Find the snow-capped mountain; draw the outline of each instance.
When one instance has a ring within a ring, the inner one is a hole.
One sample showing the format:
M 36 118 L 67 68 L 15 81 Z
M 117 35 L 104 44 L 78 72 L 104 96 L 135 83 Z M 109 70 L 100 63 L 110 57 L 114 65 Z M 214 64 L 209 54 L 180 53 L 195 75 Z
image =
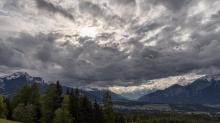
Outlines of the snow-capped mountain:
M 47 87 L 50 82 L 45 81 L 40 77 L 33 77 L 28 74 L 29 73 L 23 72 L 16 72 L 11 75 L 0 77 L 0 94 L 4 95 L 10 98 L 11 98 L 16 88 L 19 87 L 21 88 L 25 83 L 29 83 L 27 84 L 31 85 L 35 82 L 37 82 L 40 88 L 41 93 L 44 93 L 45 88 Z
M 139 98 L 139 101 L 147 101 L 161 103 L 190 103 L 209 104 L 220 104 L 220 76 L 219 74 L 217 75 L 208 75 L 200 78 L 196 80 L 192 83 L 186 86 L 183 86 L 176 84 L 170 87 L 163 90 L 159 90 L 153 93 L 143 96 Z
M 29 73 L 23 72 L 15 72 L 17 73 L 13 73 L 12 75 L 0 77 L 0 88 L 5 89 L 5 86 L 9 86 L 11 83 L 11 82 L 19 80 L 21 81 L 21 80 L 26 82 L 31 85 L 33 82 L 36 82 L 42 85 L 46 85 L 50 83 L 50 82 L 45 81 L 40 77 L 33 77 L 28 74 Z
M 12 98 L 13 94 L 17 87 L 21 87 L 20 88 L 26 83 L 27 83 L 30 85 L 31 85 L 35 82 L 37 82 L 40 89 L 41 94 L 43 95 L 47 86 L 52 82 L 48 82 L 44 80 L 40 77 L 34 77 L 29 75 L 28 73 L 24 72 L 16 72 L 11 75 L 0 77 L 0 95 L 3 95 L 9 98 Z M 97 101 L 100 101 L 102 97 L 102 96 L 107 90 L 100 89 L 96 88 L 80 87 L 79 88 L 80 93 L 85 94 L 93 101 L 96 97 Z M 125 100 L 127 99 L 115 93 L 111 92 L 110 92 L 114 100 Z M 63 86 L 63 94 L 65 94 L 68 87 L 67 86 Z
M 203 80 L 210 82 L 212 81 L 210 80 L 220 81 L 220 74 L 216 74 L 218 75 L 207 75 L 198 79 Z
M 44 80 L 40 77 L 33 77 L 28 74 L 29 73 L 23 72 L 17 72 L 13 74 L 12 75 L 0 77 L 0 94 L 5 96 L 9 98 L 12 98 L 14 92 L 17 87 L 21 87 L 20 88 L 26 83 L 29 83 L 27 84 L 31 85 L 35 82 L 37 82 L 40 89 L 41 94 L 43 95 L 45 91 L 45 90 L 50 83 Z M 92 94 L 86 92 L 82 90 L 80 90 L 80 93 L 85 94 L 92 100 L 94 100 L 96 98 L 97 100 L 101 100 L 100 98 Z M 65 93 L 68 87 L 64 86 L 63 87 L 63 94 Z

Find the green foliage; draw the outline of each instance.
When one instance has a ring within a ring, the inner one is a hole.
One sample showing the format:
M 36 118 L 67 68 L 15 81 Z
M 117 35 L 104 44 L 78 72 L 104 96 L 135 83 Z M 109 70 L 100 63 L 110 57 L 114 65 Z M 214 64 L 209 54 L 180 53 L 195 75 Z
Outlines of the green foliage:
M 80 109 L 79 112 L 80 110 L 79 121 L 82 122 L 89 122 L 94 121 L 94 117 L 93 114 L 91 101 L 89 101 L 89 99 L 86 95 L 82 96 L 81 94 L 80 102 L 80 106 L 79 104 Z
M 213 116 L 203 115 L 190 114 L 178 113 L 151 113 L 143 112 L 137 113 L 137 112 L 135 113 L 125 113 L 123 114 L 125 118 L 128 122 L 128 123 L 132 123 L 133 122 L 138 123 L 137 118 L 138 120 L 138 116 L 140 120 L 140 123 L 220 123 L 220 116 L 212 117 Z M 136 119 L 136 121 L 131 121 L 130 118 L 133 117 L 133 120 Z
M 21 99 L 20 97 L 22 104 L 23 102 L 26 106 L 28 103 L 31 103 L 31 99 L 32 95 L 31 87 L 26 83 L 27 84 L 23 85 L 20 91 L 20 95 Z
M 45 95 L 41 97 L 41 111 L 42 115 L 41 120 L 42 123 L 51 123 L 54 117 L 54 113 L 56 109 L 57 105 L 56 102 L 57 104 L 57 91 L 56 87 L 54 83 L 50 83 L 52 84 L 49 84 L 47 88 L 46 87 Z
M 56 88 L 56 93 L 55 91 L 56 95 L 55 107 L 55 111 L 58 107 L 61 107 L 62 100 L 62 96 L 63 90 L 62 86 L 59 81 L 57 81 L 55 86 Z
M 0 118 L 1 118 L 5 119 L 8 113 L 7 106 L 5 102 L 4 103 L 4 99 L 2 95 L 0 95 Z
M 74 118 L 76 116 L 75 111 L 75 95 L 72 87 L 69 97 L 69 104 L 70 108 L 69 111 L 70 109 L 70 113 Z
M 10 99 L 8 99 L 4 97 L 3 96 L 4 100 L 4 101 L 2 102 L 6 104 L 6 108 L 8 112 L 6 116 L 7 119 L 12 120 L 11 116 L 12 114 L 12 110 L 11 103 Z
M 66 95 L 69 95 L 70 93 L 69 87 L 68 86 L 66 93 Z
M 14 109 L 14 112 L 12 116 L 15 120 L 23 123 L 34 123 L 36 114 L 36 107 L 32 104 L 28 104 L 26 107 L 25 104 L 21 103 L 17 106 L 18 107 Z
M 21 101 L 21 98 L 20 89 L 18 86 L 17 89 L 16 89 L 11 102 L 12 111 L 14 111 L 14 109 L 18 106 Z
M 117 123 L 126 123 L 126 122 L 124 117 L 121 113 L 118 121 L 120 121 Z
M 74 109 L 73 116 L 74 117 L 76 122 L 80 122 L 80 115 L 79 110 L 80 112 L 79 102 L 80 104 L 79 98 L 80 94 L 79 93 L 78 86 L 75 90 L 75 99 L 73 100 L 75 100 L 74 104 L 74 108 L 73 111 Z
M 69 95 L 65 95 L 64 98 L 61 108 L 58 108 L 55 112 L 55 117 L 53 121 L 53 123 L 71 123 L 73 118 L 72 117 L 70 113 L 69 112 Z
M 99 123 L 104 123 L 104 117 L 103 113 L 102 108 L 97 102 L 95 98 L 93 105 L 94 121 L 94 122 Z
M 40 96 L 40 90 L 38 86 L 37 82 L 34 82 L 32 86 L 31 87 L 31 99 L 30 103 L 35 105 L 38 106 L 39 106 L 40 102 L 39 104 L 40 98 L 41 94 Z
M 114 123 L 115 119 L 114 110 L 113 112 L 113 107 L 112 98 L 108 90 L 103 96 L 103 100 L 104 106 L 103 104 L 104 111 L 105 117 L 104 115 L 105 119 L 105 122 L 108 123 Z
M 172 113 L 148 113 L 144 112 L 134 113 L 124 113 L 122 114 L 113 112 L 113 107 L 112 98 L 108 90 L 103 96 L 103 107 L 98 104 L 96 100 L 95 100 L 92 106 L 92 103 L 86 95 L 82 95 L 76 87 L 75 92 L 72 88 L 70 92 L 65 92 L 68 94 L 63 97 L 61 95 L 63 91 L 59 81 L 56 84 L 52 83 L 46 88 L 45 95 L 40 98 L 39 88 L 36 82 L 30 87 L 27 83 L 21 89 L 17 88 L 13 97 L 11 104 L 9 99 L 0 96 L 0 118 L 10 118 L 11 114 L 16 121 L 20 121 L 24 123 L 32 123 L 37 122 L 42 112 L 42 116 L 40 119 L 41 123 L 92 123 L 90 122 L 99 123 L 220 123 L 220 115 L 216 113 L 210 113 L 212 117 L 204 114 L 202 115 L 194 114 Z M 177 106 L 181 109 L 185 106 L 189 109 L 193 107 L 200 108 L 201 106 L 196 105 L 192 104 L 188 105 L 172 104 L 171 107 Z M 155 105 L 147 105 L 152 107 L 164 105 L 166 104 Z M 12 115 L 12 109 L 14 110 Z

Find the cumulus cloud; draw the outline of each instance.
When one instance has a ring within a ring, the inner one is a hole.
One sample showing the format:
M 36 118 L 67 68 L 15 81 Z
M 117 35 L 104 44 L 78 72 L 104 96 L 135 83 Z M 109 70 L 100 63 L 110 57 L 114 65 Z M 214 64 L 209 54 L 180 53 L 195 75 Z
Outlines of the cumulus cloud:
M 4 29 L 0 35 L 0 58 L 5 60 L 0 61 L 0 66 L 8 69 L 7 73 L 11 70 L 20 70 L 37 71 L 43 73 L 42 77 L 50 81 L 61 80 L 65 85 L 80 86 L 100 86 L 104 87 L 111 86 L 124 86 L 134 88 L 145 83 L 149 86 L 149 82 L 153 85 L 161 83 L 161 87 L 165 87 L 162 81 L 163 78 L 179 76 L 179 79 L 175 79 L 175 82 L 165 81 L 165 83 L 187 83 L 190 79 L 180 77 L 191 73 L 201 75 L 218 73 L 220 69 L 219 63 L 220 41 L 219 32 L 220 34 L 219 21 L 220 18 L 219 9 L 220 2 L 216 1 L 211 4 L 205 4 L 208 0 L 197 0 L 193 1 L 187 0 L 111 0 L 95 1 L 91 0 L 75 1 L 67 0 L 63 1 L 55 0 L 38 0 L 24 4 L 26 0 L 21 0 L 18 4 L 12 3 L 15 1 L 6 2 L 2 2 L 0 8 L 0 13 L 7 13 L 5 14 L 0 14 L 0 23 L 0 27 L 12 27 L 16 24 L 16 29 Z M 97 34 L 95 37 L 81 36 L 80 31 L 85 27 L 91 27 L 97 29 Z M 58 14 L 69 19 L 64 19 L 59 16 L 53 17 L 53 14 Z M 160 87 L 153 86 L 155 89 Z M 25 6 L 23 10 L 21 6 Z M 210 10 L 205 9 L 210 7 Z M 158 79 L 158 82 L 153 81 Z

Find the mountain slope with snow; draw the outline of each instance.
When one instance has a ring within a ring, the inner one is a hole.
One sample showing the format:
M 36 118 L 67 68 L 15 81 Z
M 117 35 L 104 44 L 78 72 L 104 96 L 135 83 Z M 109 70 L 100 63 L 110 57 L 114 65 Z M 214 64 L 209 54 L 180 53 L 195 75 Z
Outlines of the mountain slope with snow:
M 50 83 L 44 80 L 40 77 L 33 77 L 28 74 L 29 73 L 23 72 L 17 72 L 13 74 L 12 75 L 0 77 L 0 94 L 9 97 L 7 98 L 12 98 L 13 94 L 17 87 L 21 87 L 20 88 L 26 83 L 27 83 L 31 86 L 34 82 L 37 82 L 40 89 L 41 94 L 43 95 L 45 90 Z M 83 87 L 79 87 L 80 94 L 81 93 L 86 95 L 90 98 L 89 99 L 93 101 L 96 97 L 97 101 L 101 101 L 102 95 L 108 90 L 102 89 L 93 88 Z M 113 98 L 113 100 L 126 100 L 128 99 L 115 93 L 110 91 L 110 93 Z M 66 93 L 67 88 L 68 88 L 67 86 L 63 86 L 63 94 Z M 101 95 L 98 94 L 101 93 Z
M 145 101 L 161 103 L 190 103 L 209 104 L 220 104 L 220 75 L 211 75 L 213 76 L 208 75 L 207 76 L 199 78 L 192 83 L 186 86 L 182 86 L 177 84 L 163 90 L 159 90 L 153 93 L 143 96 L 138 99 L 140 101 Z
M 12 75 L 0 77 L 0 94 L 5 96 L 9 98 L 12 98 L 14 92 L 17 87 L 21 88 L 25 83 L 27 83 L 31 86 L 34 82 L 37 82 L 40 89 L 41 94 L 43 95 L 45 90 L 50 83 L 44 80 L 40 77 L 33 77 L 28 74 L 29 73 L 23 72 L 17 72 L 13 74 Z M 94 95 L 89 93 L 82 90 L 80 90 L 80 93 L 85 94 L 92 100 L 96 99 L 95 98 L 100 101 L 102 99 Z M 65 93 L 68 87 L 64 86 L 63 87 L 63 94 Z

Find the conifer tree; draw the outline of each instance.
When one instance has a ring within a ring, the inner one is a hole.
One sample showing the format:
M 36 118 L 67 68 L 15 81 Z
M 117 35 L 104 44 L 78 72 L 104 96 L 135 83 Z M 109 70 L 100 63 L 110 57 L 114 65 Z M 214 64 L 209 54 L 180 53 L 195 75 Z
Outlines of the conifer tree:
M 57 81 L 55 87 L 56 85 L 56 96 L 57 94 L 56 99 L 57 97 L 55 105 L 55 110 L 59 107 L 61 107 L 62 100 L 62 96 L 63 90 L 62 86 L 59 81 Z
M 4 104 L 4 99 L 2 95 L 0 95 L 0 118 L 4 118 L 5 119 L 8 113 L 7 106 L 5 102 Z
M 105 119 L 106 123 L 114 123 L 115 119 L 114 110 L 113 112 L 113 107 L 112 98 L 108 90 L 103 96 L 103 100 L 104 106 L 103 104 Z
M 6 118 L 9 120 L 12 120 L 11 116 L 12 114 L 12 110 L 11 103 L 10 99 L 3 97 L 4 99 L 3 103 L 7 104 L 6 105 L 6 108 L 8 111 Z
M 118 123 L 126 123 L 126 122 L 124 117 L 121 113 L 118 119 Z
M 78 119 L 82 119 L 82 122 L 89 122 L 93 121 L 94 117 L 92 109 L 92 105 L 90 100 L 89 102 L 89 98 L 85 95 L 83 96 L 81 96 L 80 101 L 80 118 Z
M 75 111 L 74 109 L 73 117 L 74 117 L 76 122 L 77 122 L 81 121 L 79 120 L 80 118 L 79 119 L 80 114 L 79 111 L 79 107 L 80 99 L 79 101 L 80 97 L 80 94 L 78 88 L 78 86 L 75 90 L 75 101 L 74 105 Z
M 41 120 L 42 123 L 51 123 L 54 117 L 54 113 L 56 109 L 57 105 L 57 89 L 54 83 L 50 83 L 52 84 L 49 84 L 47 88 L 46 87 L 45 95 L 41 97 L 41 111 L 42 115 Z
M 53 121 L 53 123 L 71 123 L 73 118 L 72 117 L 69 111 L 69 95 L 64 95 L 64 98 L 61 108 L 58 108 L 55 112 L 55 117 Z
M 95 98 L 93 105 L 94 121 L 96 123 L 103 123 L 103 118 L 104 120 L 103 115 L 103 114 L 101 106 L 97 103 L 97 102 Z
M 70 110 L 69 108 L 70 112 L 70 113 L 72 116 L 73 118 L 74 116 L 74 119 L 76 114 L 74 114 L 75 112 L 75 95 L 72 87 L 70 94 L 69 99 Z
M 20 91 L 21 99 L 21 103 L 24 103 L 26 105 L 29 103 L 31 103 L 31 100 L 32 94 L 30 86 L 27 84 L 27 83 L 23 85 Z
M 84 123 L 85 121 L 84 116 L 85 108 L 82 106 L 83 104 L 84 99 L 83 101 L 83 95 L 80 95 L 79 102 L 78 103 L 78 107 L 75 108 L 77 108 L 76 117 L 76 122 L 79 123 Z
M 39 106 L 40 96 L 40 90 L 38 86 L 37 82 L 34 82 L 32 86 L 31 87 L 31 94 L 32 92 L 31 100 L 31 104 L 34 104 L 35 106 Z
M 36 111 L 36 120 L 38 121 L 39 120 L 41 116 L 40 103 L 40 96 L 41 96 L 39 87 L 38 86 L 37 82 L 34 82 L 31 87 L 32 96 L 31 99 L 31 104 L 35 105 Z
M 69 87 L 68 86 L 66 93 L 66 95 L 70 95 Z
M 12 111 L 12 113 L 17 106 L 18 106 L 21 101 L 20 89 L 18 86 L 17 89 L 16 89 L 11 102 Z

